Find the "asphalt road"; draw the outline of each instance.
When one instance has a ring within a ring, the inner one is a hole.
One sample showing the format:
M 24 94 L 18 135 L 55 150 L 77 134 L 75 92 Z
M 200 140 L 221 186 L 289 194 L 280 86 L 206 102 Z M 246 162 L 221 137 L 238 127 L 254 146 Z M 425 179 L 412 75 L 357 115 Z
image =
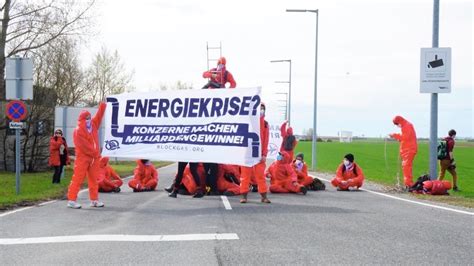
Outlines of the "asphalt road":
M 0 265 L 41 265 L 64 264 L 89 265 L 101 264 L 212 265 L 245 265 L 372 264 L 437 264 L 473 265 L 474 261 L 474 217 L 471 210 L 463 213 L 400 201 L 365 191 L 351 192 L 338 192 L 328 185 L 326 191 L 310 192 L 306 195 L 269 194 L 272 204 L 261 204 L 257 193 L 249 194 L 249 204 L 239 204 L 239 197 L 228 197 L 232 209 L 226 209 L 221 196 L 215 196 L 198 199 L 179 195 L 177 199 L 169 198 L 163 188 L 169 185 L 176 169 L 176 164 L 159 170 L 159 190 L 154 192 L 134 193 L 124 185 L 121 194 L 100 194 L 101 199 L 106 204 L 105 208 L 99 209 L 88 207 L 87 192 L 80 193 L 79 202 L 83 203 L 83 209 L 77 210 L 66 208 L 66 201 L 58 201 L 13 213 L 0 214 Z M 69 242 L 81 237 L 88 238 L 83 242 Z M 100 237 L 108 241 L 93 241 Z M 209 236 L 213 240 L 198 240 Z M 32 243 L 41 240 L 48 243 Z M 23 241 L 30 244 L 17 244 Z M 109 241 L 116 238 L 120 241 Z

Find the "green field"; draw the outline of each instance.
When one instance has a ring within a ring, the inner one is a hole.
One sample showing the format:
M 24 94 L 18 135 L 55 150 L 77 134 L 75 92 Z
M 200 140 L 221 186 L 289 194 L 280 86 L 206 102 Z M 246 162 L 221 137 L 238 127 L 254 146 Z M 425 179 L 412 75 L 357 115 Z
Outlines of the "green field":
M 65 197 L 72 174 L 72 165 L 66 168 L 65 175 L 60 184 L 51 184 L 53 171 L 40 172 L 36 173 L 22 173 L 20 181 L 20 195 L 16 195 L 16 180 L 14 172 L 0 172 L 0 210 L 11 208 L 17 206 L 26 206 L 31 205 L 39 201 L 43 201 Z M 135 162 L 123 161 L 117 162 L 111 161 L 110 163 L 112 166 L 121 177 L 124 177 L 132 174 L 136 164 Z M 162 162 L 152 162 L 157 167 L 165 165 L 168 163 Z M 87 177 L 85 181 L 87 183 Z
M 324 172 L 335 173 L 337 167 L 342 161 L 344 155 L 348 153 L 354 154 L 356 162 L 360 165 L 363 170 L 367 180 L 374 181 L 386 185 L 397 185 L 397 171 L 403 184 L 403 177 L 401 171 L 400 162 L 398 158 L 399 154 L 399 143 L 392 141 L 356 141 L 351 143 L 327 142 L 317 142 L 317 170 Z M 457 166 L 459 192 L 453 192 L 450 194 L 474 200 L 474 164 L 474 143 L 463 142 L 457 141 L 454 151 L 454 156 Z M 418 145 L 418 153 L 415 159 L 414 164 L 413 173 L 415 178 L 421 175 L 429 172 L 428 142 L 420 142 Z M 296 148 L 296 152 L 303 152 L 305 155 L 305 161 L 310 167 L 311 163 L 311 142 L 306 142 L 300 141 Z M 445 179 L 452 181 L 450 174 L 446 173 Z

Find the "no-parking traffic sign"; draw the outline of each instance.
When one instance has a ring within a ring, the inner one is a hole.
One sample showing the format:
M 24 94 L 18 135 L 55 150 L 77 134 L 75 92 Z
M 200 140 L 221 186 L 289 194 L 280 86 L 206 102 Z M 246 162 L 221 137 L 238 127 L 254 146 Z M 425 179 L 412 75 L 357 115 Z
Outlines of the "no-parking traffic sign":
M 18 122 L 25 119 L 27 116 L 27 108 L 24 102 L 18 100 L 14 100 L 9 102 L 6 106 L 6 116 L 13 121 Z

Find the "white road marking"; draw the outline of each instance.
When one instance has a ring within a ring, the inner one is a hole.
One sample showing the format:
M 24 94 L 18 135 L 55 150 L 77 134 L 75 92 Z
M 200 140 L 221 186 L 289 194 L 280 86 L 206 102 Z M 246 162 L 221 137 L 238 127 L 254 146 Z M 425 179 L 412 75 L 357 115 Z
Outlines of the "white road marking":
M 38 204 L 38 206 L 44 206 L 55 202 L 58 200 L 52 200 L 50 201 L 49 201 Z
M 227 197 L 228 196 L 221 196 L 221 198 L 223 202 L 224 206 L 226 210 L 232 210 L 231 204 L 230 203 Z
M 26 210 L 34 207 L 36 206 L 31 206 L 27 207 L 21 208 L 11 211 L 0 214 L 0 217 L 4 217 L 8 215 Z M 38 206 L 42 206 L 58 201 L 56 200 L 52 200 L 54 201 L 50 201 L 38 204 Z M 173 166 L 176 164 L 174 163 L 167 165 L 159 168 L 157 169 L 161 169 Z M 87 187 L 86 189 L 81 190 L 77 193 L 79 194 L 88 191 Z M 130 178 L 134 176 L 132 175 L 129 176 L 124 178 L 121 180 L 125 180 Z
M 474 216 L 474 213 L 472 212 L 465 211 L 447 207 L 421 202 L 413 200 L 406 199 L 398 197 L 384 193 L 374 191 L 362 188 L 360 188 L 360 190 L 375 194 L 381 196 L 389 198 L 407 202 L 424 206 L 440 209 L 469 215 Z M 326 179 L 319 177 L 317 178 L 327 182 L 330 183 L 330 181 Z
M 3 217 L 14 213 L 23 211 L 34 207 L 31 206 L 30 207 L 26 207 L 22 208 L 7 212 L 0 214 L 0 217 Z
M 209 234 L 192 234 L 170 235 L 86 235 L 64 236 L 45 237 L 27 238 L 8 238 L 0 239 L 0 245 L 11 245 L 34 244 L 68 243 L 77 242 L 156 242 L 179 241 L 195 241 L 218 240 L 239 240 L 238 234 L 232 233 L 225 233 L 221 234 L 215 233 Z

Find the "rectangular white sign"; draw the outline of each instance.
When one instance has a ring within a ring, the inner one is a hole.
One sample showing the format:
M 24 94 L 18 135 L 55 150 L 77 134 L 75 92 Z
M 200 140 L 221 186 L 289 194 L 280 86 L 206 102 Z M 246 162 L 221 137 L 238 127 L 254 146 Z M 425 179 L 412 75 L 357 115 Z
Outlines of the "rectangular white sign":
M 451 48 L 421 48 L 420 73 L 420 93 L 451 93 Z
M 22 122 L 13 122 L 13 121 L 9 123 L 9 128 L 12 129 L 22 129 L 24 125 L 24 123 Z
M 105 118 L 105 143 L 102 155 L 112 157 L 139 158 L 168 161 L 211 162 L 252 166 L 259 162 L 261 153 L 260 140 L 260 87 L 249 89 L 223 89 L 163 91 L 150 93 L 130 93 L 108 96 Z
M 5 75 L 6 97 L 7 100 L 19 99 L 22 100 L 29 100 L 33 99 L 33 81 L 32 77 L 33 69 L 33 63 L 31 58 L 22 58 L 17 57 L 13 58 L 6 58 L 5 63 Z M 19 94 L 21 94 L 17 96 L 17 88 Z

